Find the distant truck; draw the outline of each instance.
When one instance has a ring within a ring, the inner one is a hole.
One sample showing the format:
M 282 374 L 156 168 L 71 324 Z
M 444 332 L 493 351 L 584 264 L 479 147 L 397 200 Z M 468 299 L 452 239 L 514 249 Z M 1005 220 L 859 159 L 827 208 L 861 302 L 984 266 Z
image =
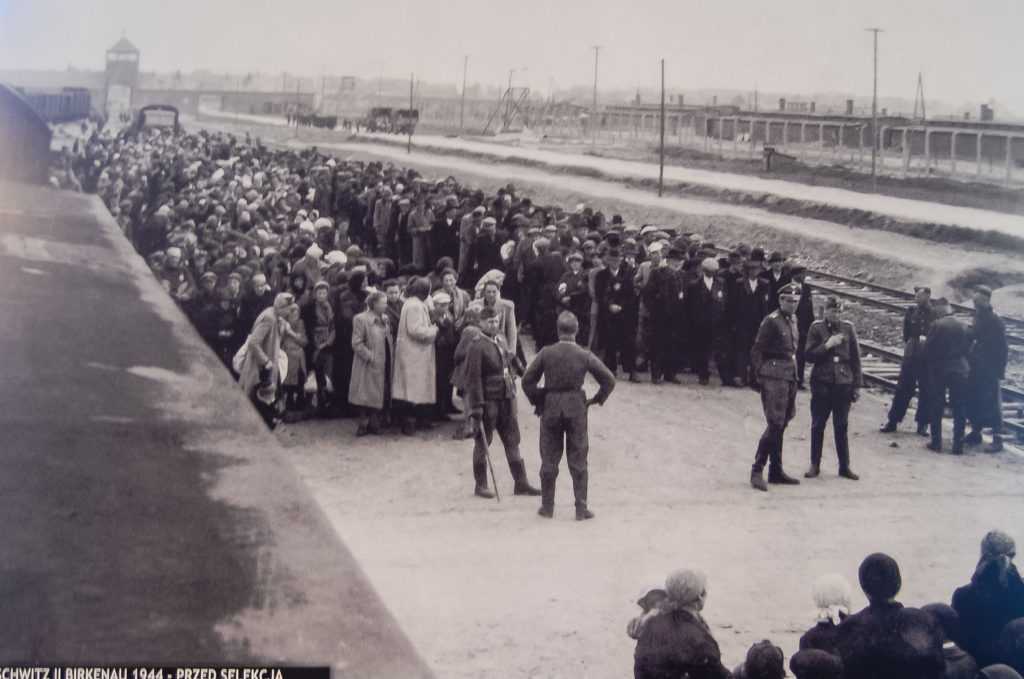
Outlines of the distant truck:
M 140 130 L 147 129 L 164 129 L 169 128 L 176 134 L 179 129 L 179 112 L 177 108 L 173 106 L 160 104 L 156 104 L 143 107 L 139 110 L 135 124 L 136 129 Z
M 365 124 L 366 129 L 371 132 L 384 132 L 402 134 L 409 134 L 414 130 L 419 118 L 419 111 L 415 109 L 400 109 L 396 110 L 389 107 L 375 107 L 370 109 Z

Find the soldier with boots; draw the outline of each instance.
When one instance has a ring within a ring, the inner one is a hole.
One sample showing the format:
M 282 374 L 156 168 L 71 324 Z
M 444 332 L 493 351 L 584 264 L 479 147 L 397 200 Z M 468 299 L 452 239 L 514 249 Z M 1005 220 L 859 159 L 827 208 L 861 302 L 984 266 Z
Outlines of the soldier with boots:
M 932 441 L 926 447 L 934 452 L 942 452 L 942 435 L 941 422 L 944 411 L 947 391 L 953 418 L 953 454 L 963 454 L 966 419 L 965 401 L 968 373 L 967 357 L 971 342 L 969 330 L 953 316 L 951 306 L 946 298 L 940 298 L 934 303 L 935 319 L 925 342 L 924 357 L 928 372 L 930 415 L 929 427 Z
M 503 444 L 510 471 L 515 482 L 514 495 L 540 495 L 540 491 L 529 484 L 519 449 L 521 437 L 518 423 L 515 384 L 512 364 L 518 360 L 509 350 L 503 336 L 499 334 L 500 318 L 494 307 L 484 307 L 481 313 L 480 333 L 470 343 L 465 361 L 465 400 L 470 411 L 475 441 L 473 455 L 473 468 L 476 485 L 475 494 L 480 497 L 493 498 L 495 494 L 488 488 L 486 450 L 496 430 Z
M 886 423 L 879 431 L 886 433 L 895 432 L 899 423 L 903 418 L 916 388 L 919 392 L 917 409 L 915 417 L 918 435 L 926 435 L 929 415 L 928 394 L 922 355 L 924 343 L 934 319 L 934 314 L 931 304 L 931 290 L 927 287 L 915 287 L 915 304 L 905 313 L 903 327 L 903 353 L 897 385 Z
M 575 343 L 579 323 L 573 313 L 563 312 L 557 319 L 558 343 L 543 348 L 523 374 L 523 390 L 540 414 L 541 495 L 542 501 L 538 514 L 549 519 L 553 516 L 555 484 L 564 448 L 575 495 L 576 520 L 592 519 L 594 514 L 587 506 L 588 407 L 593 404 L 603 405 L 615 386 L 615 376 L 593 353 Z M 588 372 L 598 381 L 599 391 L 591 400 L 586 399 L 582 386 Z M 545 387 L 539 389 L 538 384 L 543 376 Z
M 760 439 L 751 470 L 750 485 L 757 490 L 768 491 L 762 472 L 766 463 L 770 463 L 768 482 L 776 484 L 799 484 L 798 480 L 785 474 L 782 464 L 783 436 L 786 427 L 795 414 L 796 380 L 796 350 L 798 339 L 795 312 L 802 291 L 799 285 L 790 283 L 780 288 L 778 296 L 779 308 L 767 316 L 761 324 L 751 352 L 752 371 L 757 380 L 755 387 L 759 389 L 767 426 Z
M 968 354 L 969 372 L 967 384 L 967 416 L 971 424 L 971 431 L 965 438 L 966 445 L 979 445 L 982 441 L 982 429 L 990 426 L 993 433 L 992 441 L 983 451 L 991 453 L 1000 452 L 1003 448 L 1001 433 L 1002 425 L 1001 380 L 1004 376 L 1008 357 L 1008 346 L 1004 322 L 994 311 L 991 304 L 992 290 L 986 286 L 977 286 L 972 298 L 975 309 L 975 317 L 971 328 L 972 344 Z
M 856 481 L 860 478 L 851 470 L 848 437 L 848 415 L 852 403 L 858 400 L 862 378 L 859 347 L 853 324 L 840 319 L 840 305 L 837 297 L 829 296 L 826 301 L 824 319 L 813 323 L 807 333 L 806 358 L 813 363 L 810 377 L 811 399 L 811 464 L 804 477 L 813 478 L 819 476 L 825 430 L 829 417 L 832 417 L 835 445 L 839 463 L 839 476 Z

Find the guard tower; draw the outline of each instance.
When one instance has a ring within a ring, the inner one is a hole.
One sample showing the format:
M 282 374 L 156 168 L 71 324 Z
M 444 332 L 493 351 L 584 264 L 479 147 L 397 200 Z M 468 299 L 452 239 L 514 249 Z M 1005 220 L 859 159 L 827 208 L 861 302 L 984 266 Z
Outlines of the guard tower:
M 139 50 L 123 36 L 120 40 L 106 52 L 106 75 L 105 110 L 109 119 L 116 119 L 123 115 L 130 115 L 132 108 L 132 96 L 138 82 L 139 64 Z

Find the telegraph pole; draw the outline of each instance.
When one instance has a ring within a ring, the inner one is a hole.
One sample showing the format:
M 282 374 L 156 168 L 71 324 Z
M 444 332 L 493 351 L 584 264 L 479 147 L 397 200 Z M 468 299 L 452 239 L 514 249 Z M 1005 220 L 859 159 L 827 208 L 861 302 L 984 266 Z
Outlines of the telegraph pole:
M 601 46 L 597 45 L 592 46 L 595 52 L 594 84 L 593 93 L 593 104 L 591 116 L 592 138 L 592 149 L 596 149 L 597 117 L 597 94 L 598 72 L 598 57 Z
M 465 96 L 466 98 L 466 78 L 468 66 L 468 54 L 464 58 L 464 64 L 462 88 L 461 98 L 460 117 L 459 132 L 462 133 L 464 126 Z
M 413 103 L 414 85 L 414 74 L 410 73 L 410 78 L 409 112 L 409 122 L 407 148 L 407 154 L 411 154 L 411 144 L 413 127 L 412 122 Z
M 663 58 L 661 61 L 661 97 L 660 120 L 660 150 L 658 196 L 662 198 L 663 188 L 664 160 L 665 150 L 665 62 Z
M 873 87 L 872 110 L 872 125 L 871 138 L 872 142 L 871 157 L 871 163 L 872 191 L 877 191 L 877 185 L 876 162 L 878 139 L 877 132 L 877 67 L 878 59 L 877 57 L 878 33 L 883 31 L 883 29 L 877 28 L 869 28 L 865 31 L 873 32 L 874 36 L 874 68 Z

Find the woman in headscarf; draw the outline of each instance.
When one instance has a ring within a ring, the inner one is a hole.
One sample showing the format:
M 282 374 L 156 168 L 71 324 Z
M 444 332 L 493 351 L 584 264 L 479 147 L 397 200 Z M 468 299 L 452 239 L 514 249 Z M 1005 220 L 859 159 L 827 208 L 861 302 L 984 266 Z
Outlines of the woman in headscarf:
M 380 291 L 374 291 L 367 296 L 367 309 L 354 317 L 351 344 L 354 353 L 349 394 L 349 404 L 360 408 L 357 436 L 379 433 L 379 414 L 390 399 L 391 373 L 394 351 L 387 313 L 387 294 Z
M 294 297 L 289 293 L 278 293 L 272 306 L 259 314 L 244 345 L 235 356 L 234 366 L 239 374 L 239 384 L 244 393 L 252 400 L 268 425 L 272 428 L 276 424 L 274 410 L 281 378 L 280 347 L 284 312 L 294 301 Z
M 981 541 L 981 555 L 970 583 L 957 589 L 952 598 L 952 606 L 959 615 L 963 638 L 953 640 L 975 658 L 979 667 L 997 663 L 1006 663 L 1019 672 L 1024 672 L 1024 613 L 1024 584 L 1012 560 L 1015 555 L 1015 543 L 1012 537 L 1002 531 L 992 530 Z
M 850 584 L 841 574 L 827 573 L 816 578 L 812 587 L 812 595 L 817 608 L 815 626 L 808 630 L 800 639 L 799 650 L 816 649 L 838 654 L 836 626 L 849 615 L 852 588 Z
M 706 598 L 706 580 L 703 572 L 695 570 L 679 570 L 667 575 L 665 588 L 667 599 L 663 612 L 649 620 L 640 635 L 634 656 L 634 679 L 677 679 L 684 676 L 690 679 L 724 679 L 730 676 L 729 670 L 722 664 L 720 650 L 701 614 Z

